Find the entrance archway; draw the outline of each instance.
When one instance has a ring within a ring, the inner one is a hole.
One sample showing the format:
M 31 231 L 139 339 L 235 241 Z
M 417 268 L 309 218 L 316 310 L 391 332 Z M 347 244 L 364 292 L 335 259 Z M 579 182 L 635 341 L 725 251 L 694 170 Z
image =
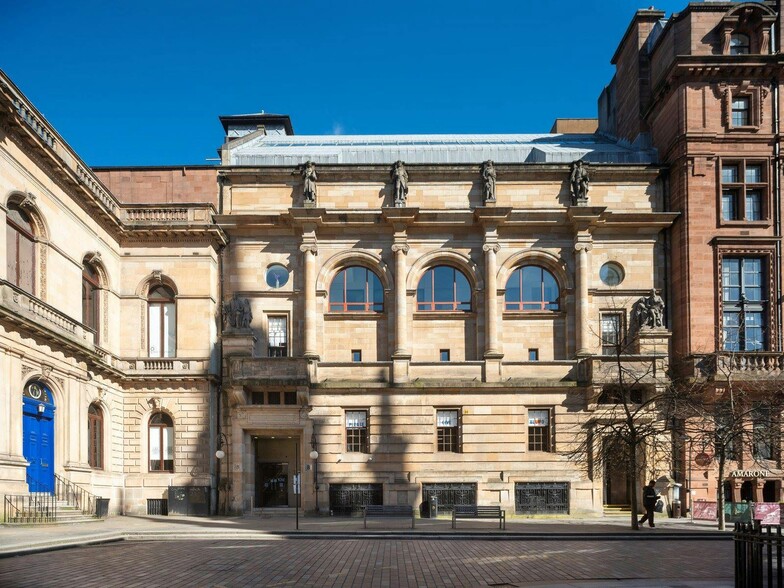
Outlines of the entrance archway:
M 26 385 L 23 392 L 23 454 L 28 463 L 26 476 L 29 492 L 54 493 L 54 420 L 55 406 L 51 391 L 44 382 L 33 380 Z

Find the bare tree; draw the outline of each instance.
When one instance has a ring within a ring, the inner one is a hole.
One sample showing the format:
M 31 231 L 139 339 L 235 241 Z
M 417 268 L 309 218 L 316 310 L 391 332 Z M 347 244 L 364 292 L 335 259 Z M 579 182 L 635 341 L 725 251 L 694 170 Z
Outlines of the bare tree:
M 767 374 L 766 365 L 771 355 L 763 352 L 741 353 L 734 351 L 718 351 L 702 358 L 691 371 L 673 383 L 674 389 L 678 390 L 679 402 L 677 416 L 682 437 L 692 445 L 701 448 L 701 453 L 716 465 L 716 493 L 718 528 L 725 529 L 725 498 L 724 487 L 728 477 L 728 468 L 733 464 L 755 464 L 766 471 L 778 466 L 782 401 L 781 391 Z
M 631 504 L 631 528 L 639 529 L 638 518 L 641 511 L 637 492 L 646 478 L 657 478 L 659 464 L 672 462 L 670 423 L 677 404 L 673 389 L 669 385 L 667 369 L 667 349 L 666 344 L 657 349 L 641 341 L 641 333 L 647 329 L 647 335 L 663 332 L 643 325 L 632 310 L 632 327 L 627 330 L 624 324 L 627 305 L 615 306 L 617 311 L 603 313 L 601 328 L 602 355 L 585 360 L 592 368 L 585 378 L 594 383 L 596 392 L 589 402 L 592 413 L 590 418 L 575 427 L 572 445 L 564 453 L 568 458 L 582 465 L 591 477 L 604 475 L 609 466 L 623 469 L 628 485 L 627 489 Z M 648 337 L 648 341 L 657 341 L 655 337 Z

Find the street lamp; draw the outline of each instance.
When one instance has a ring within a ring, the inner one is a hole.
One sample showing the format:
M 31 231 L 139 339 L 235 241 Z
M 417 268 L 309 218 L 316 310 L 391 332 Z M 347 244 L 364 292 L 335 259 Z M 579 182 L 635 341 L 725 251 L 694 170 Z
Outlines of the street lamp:
M 318 471 L 318 460 L 319 454 L 317 450 L 317 438 L 314 430 L 311 439 L 311 445 L 312 449 L 309 456 L 314 462 L 314 478 L 315 500 L 315 512 L 319 514 L 319 494 Z
M 688 459 L 687 480 L 688 493 L 689 499 L 688 504 L 691 522 L 693 522 L 693 496 L 694 496 L 691 484 L 692 480 L 692 457 L 693 439 L 688 435 L 683 435 L 682 440 L 688 443 L 688 454 L 687 461 Z
M 227 453 L 223 449 L 224 445 L 229 450 L 229 442 L 228 438 L 224 432 L 219 432 L 217 439 L 217 449 L 215 452 L 215 456 L 218 461 L 217 473 L 216 477 L 218 497 L 218 504 L 220 504 L 221 472 L 221 466 L 220 461 L 226 457 Z M 224 505 L 223 514 L 226 514 L 226 511 L 228 503 L 228 492 L 230 488 L 230 457 L 227 463 L 226 501 Z

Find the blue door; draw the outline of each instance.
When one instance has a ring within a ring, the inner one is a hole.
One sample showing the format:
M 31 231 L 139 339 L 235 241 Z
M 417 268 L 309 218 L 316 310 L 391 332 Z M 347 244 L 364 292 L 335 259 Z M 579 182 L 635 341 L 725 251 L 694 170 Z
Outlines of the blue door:
M 50 391 L 43 384 L 34 382 L 26 386 L 23 401 L 23 453 L 25 458 L 29 463 L 26 475 L 28 486 L 30 492 L 54 492 L 54 406 Z

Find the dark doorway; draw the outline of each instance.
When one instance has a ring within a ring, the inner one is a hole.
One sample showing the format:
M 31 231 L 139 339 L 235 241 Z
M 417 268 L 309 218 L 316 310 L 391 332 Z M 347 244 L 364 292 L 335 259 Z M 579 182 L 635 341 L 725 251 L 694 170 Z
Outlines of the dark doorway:
M 741 487 L 741 501 L 754 501 L 754 497 L 753 484 L 751 481 L 744 481 Z
M 762 493 L 763 493 L 763 502 L 772 502 L 776 503 L 779 502 L 777 495 L 777 482 L 770 480 L 765 482 Z
M 263 463 L 257 462 L 256 466 L 255 495 L 255 504 L 263 508 L 276 507 L 288 507 L 288 463 Z
M 628 449 L 620 443 L 605 440 L 604 454 L 605 458 L 604 479 L 604 505 L 627 505 L 631 503 L 629 492 L 629 482 L 627 473 L 628 453 Z

